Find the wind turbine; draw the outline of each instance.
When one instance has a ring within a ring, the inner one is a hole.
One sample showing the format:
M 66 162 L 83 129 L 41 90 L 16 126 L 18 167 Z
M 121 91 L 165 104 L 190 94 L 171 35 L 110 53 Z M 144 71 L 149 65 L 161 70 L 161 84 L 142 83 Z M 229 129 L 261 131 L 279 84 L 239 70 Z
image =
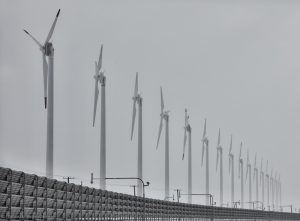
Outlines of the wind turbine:
M 247 149 L 247 163 L 246 176 L 246 180 L 247 182 L 248 173 L 249 175 L 249 182 L 248 180 L 249 184 L 249 207 L 251 210 L 252 196 L 252 178 L 251 180 L 252 176 L 251 178 L 252 167 L 249 159 L 249 152 Z
M 103 45 L 101 45 L 101 48 L 98 63 L 96 60 L 95 63 L 95 73 L 94 77 L 95 81 L 95 87 L 94 104 L 93 123 L 93 127 L 95 124 L 95 120 L 96 116 L 97 106 L 99 91 L 98 85 L 100 81 L 101 87 L 101 119 L 100 140 L 100 189 L 106 190 L 106 179 L 105 181 L 106 175 L 106 110 L 105 93 L 106 75 L 105 77 L 104 72 L 102 69 L 102 59 Z
M 231 203 L 233 207 L 234 205 L 234 154 L 232 152 L 232 136 L 231 134 L 230 144 L 230 148 L 228 156 L 229 156 L 229 176 L 230 174 L 231 172 Z
M 257 159 L 257 154 L 255 153 L 254 169 L 253 179 L 255 180 L 256 188 L 256 204 L 259 200 L 258 196 L 259 194 L 258 179 L 258 174 Z
M 223 149 L 220 143 L 220 130 L 219 128 L 218 138 L 217 153 L 216 170 L 218 170 L 218 164 L 220 160 L 220 205 L 222 208 L 223 204 Z
M 135 85 L 133 98 L 133 108 L 132 121 L 131 138 L 132 141 L 133 135 L 135 122 L 136 110 L 136 105 L 137 103 L 139 108 L 138 124 L 138 157 L 137 172 L 137 176 L 139 179 L 143 179 L 143 170 L 142 165 L 143 167 L 142 158 L 142 98 L 140 94 L 138 92 L 138 73 L 136 73 Z M 138 179 L 137 184 L 137 195 L 141 197 L 143 194 L 143 185 Z
M 260 183 L 262 187 L 262 208 L 264 208 L 264 203 L 265 199 L 264 197 L 265 193 L 264 195 L 265 181 L 264 183 L 265 179 L 265 175 L 263 171 L 263 159 L 261 159 L 261 163 L 260 174 Z
M 192 204 L 192 155 L 191 138 L 191 127 L 189 123 L 189 117 L 187 114 L 187 109 L 185 109 L 185 120 L 184 135 L 184 139 L 183 150 L 182 161 L 184 158 L 185 151 L 187 136 L 187 132 L 188 134 L 188 203 Z
M 160 120 L 159 131 L 158 136 L 156 150 L 158 147 L 160 138 L 162 130 L 163 124 L 163 120 L 165 120 L 165 200 L 168 200 L 169 198 L 169 156 L 169 111 L 165 111 L 164 108 L 164 102 L 163 97 L 162 88 L 160 88 L 161 100 L 161 109 Z
M 202 162 L 201 166 L 203 166 L 204 154 L 205 151 L 206 153 L 206 192 L 204 193 L 208 194 L 206 196 L 206 205 L 209 205 L 209 195 L 208 197 L 209 191 L 209 141 L 207 137 L 206 136 L 206 119 L 205 119 L 203 135 L 202 140 Z
M 50 42 L 58 17 L 60 13 L 60 8 L 57 13 L 54 21 L 51 27 L 47 37 L 43 45 L 37 40 L 27 31 L 24 28 L 24 32 L 39 46 L 41 53 L 42 51 L 43 69 L 44 93 L 44 101 L 45 109 L 47 109 L 47 139 L 46 162 L 46 176 L 49 178 L 53 178 L 53 120 L 54 86 L 53 87 L 54 81 L 54 48 L 52 42 Z M 46 57 L 48 57 L 48 64 L 46 58 Z
M 241 155 L 242 153 L 242 141 L 240 145 L 239 161 L 239 179 L 241 179 L 241 208 L 244 208 L 244 184 L 243 169 L 243 160 Z
M 268 173 L 268 162 L 267 160 L 266 169 L 266 174 L 265 172 L 266 179 L 267 193 L 267 202 L 268 208 L 270 211 L 270 199 L 269 197 L 270 191 L 269 187 L 270 189 L 270 177 Z

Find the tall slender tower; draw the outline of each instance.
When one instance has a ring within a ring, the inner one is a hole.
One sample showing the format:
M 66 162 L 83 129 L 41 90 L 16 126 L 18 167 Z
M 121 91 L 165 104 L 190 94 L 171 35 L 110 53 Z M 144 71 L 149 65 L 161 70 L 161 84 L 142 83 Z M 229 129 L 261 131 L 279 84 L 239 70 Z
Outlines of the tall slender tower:
M 44 89 L 44 104 L 47 111 L 47 134 L 46 155 L 46 174 L 47 178 L 53 178 L 53 146 L 54 134 L 53 130 L 54 122 L 53 118 L 54 112 L 54 49 L 53 45 L 50 41 L 54 31 L 58 17 L 60 13 L 60 8 L 57 13 L 54 21 L 51 27 L 47 37 L 45 41 L 44 46 L 32 36 L 28 31 L 24 30 L 24 31 L 39 47 L 42 53 L 43 67 Z M 46 58 L 48 56 L 48 64 Z
M 230 144 L 229 157 L 229 175 L 231 175 L 231 204 L 233 208 L 234 205 L 234 154 L 232 152 L 232 136 L 231 134 Z
M 100 81 L 101 87 L 101 119 L 100 126 L 101 124 L 100 133 L 100 189 L 106 190 L 106 179 L 105 181 L 106 175 L 106 111 L 105 92 L 106 76 L 104 75 L 104 71 L 102 71 L 102 61 L 103 45 L 101 45 L 101 48 L 98 63 L 96 60 L 95 65 L 95 73 L 94 77 L 95 81 L 95 89 L 94 104 L 93 125 L 94 126 L 95 125 L 95 121 L 97 109 L 97 105 L 99 93 L 99 90 L 98 85 Z
M 187 137 L 187 132 L 188 134 L 188 203 L 191 204 L 192 202 L 192 152 L 191 135 L 191 131 L 192 129 L 189 123 L 189 117 L 187 114 L 187 109 L 185 109 L 185 119 L 184 136 L 184 140 L 183 151 L 182 160 L 184 159 L 185 149 Z
M 205 151 L 206 155 L 206 160 L 205 158 L 206 164 L 206 180 L 205 190 L 206 188 L 205 194 L 206 192 L 206 205 L 209 205 L 210 199 L 209 195 L 208 197 L 209 191 L 209 141 L 206 135 L 206 119 L 205 119 L 203 135 L 202 140 L 202 165 L 203 167 L 204 153 Z
M 246 180 L 247 182 L 248 173 L 249 175 L 249 183 L 248 181 L 249 185 L 249 207 L 251 210 L 252 206 L 251 208 L 252 200 L 252 176 L 251 177 L 252 168 L 249 158 L 249 151 L 247 151 L 247 163 L 246 176 Z
M 241 208 L 244 208 L 244 184 L 243 169 L 243 160 L 241 156 L 242 152 L 242 143 L 241 141 L 240 147 L 239 162 L 239 177 L 241 181 Z
M 219 130 L 218 138 L 217 153 L 216 170 L 218 170 L 218 164 L 220 160 L 220 205 L 222 208 L 223 204 L 223 149 L 220 143 L 220 128 Z
M 261 193 L 262 195 L 262 199 L 261 197 L 262 201 L 262 207 L 264 210 L 265 199 L 264 195 L 265 196 L 264 190 L 265 188 L 265 177 L 263 169 L 263 159 L 261 159 L 261 163 L 260 176 L 260 183 L 262 191 Z
M 161 98 L 161 109 L 160 120 L 159 131 L 158 136 L 156 150 L 158 147 L 160 138 L 162 130 L 163 124 L 163 120 L 165 120 L 165 200 L 168 200 L 170 196 L 169 183 L 169 111 L 165 111 L 164 108 L 164 102 L 163 97 L 162 88 L 160 88 Z
M 135 86 L 134 90 L 133 103 L 133 110 L 132 121 L 131 140 L 132 140 L 134 128 L 135 119 L 136 111 L 136 104 L 138 104 L 138 152 L 137 171 L 137 176 L 139 179 L 143 179 L 143 162 L 142 135 L 142 98 L 140 94 L 138 92 L 138 73 L 136 73 Z M 143 185 L 141 181 L 137 181 L 137 195 L 141 197 L 144 193 L 143 192 Z

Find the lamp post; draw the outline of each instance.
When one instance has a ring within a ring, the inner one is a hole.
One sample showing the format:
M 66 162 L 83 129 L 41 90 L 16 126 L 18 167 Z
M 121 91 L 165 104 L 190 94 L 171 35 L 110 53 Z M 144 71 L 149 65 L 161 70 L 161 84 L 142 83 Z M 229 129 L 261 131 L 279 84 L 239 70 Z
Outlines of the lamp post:
M 144 182 L 141 178 L 135 177 L 115 177 L 111 178 L 113 177 L 109 177 L 107 178 L 103 178 L 106 180 L 140 180 L 138 181 L 142 182 L 143 186 L 143 198 L 145 198 L 145 187 L 149 186 L 150 184 L 150 182 L 146 182 L 146 185 Z M 93 173 L 91 173 L 91 183 L 92 185 L 94 181 L 92 180 L 96 179 L 99 180 L 102 178 L 95 178 L 93 177 Z
M 181 197 L 181 191 L 183 190 L 179 189 L 175 189 L 174 191 L 176 191 L 177 197 L 177 201 L 179 204 L 179 200 Z

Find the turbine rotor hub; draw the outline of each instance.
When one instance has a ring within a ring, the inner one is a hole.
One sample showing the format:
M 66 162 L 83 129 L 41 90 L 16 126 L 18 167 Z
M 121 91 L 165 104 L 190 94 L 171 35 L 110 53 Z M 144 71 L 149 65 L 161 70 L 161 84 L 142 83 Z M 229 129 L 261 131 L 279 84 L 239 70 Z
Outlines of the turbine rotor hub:
M 43 49 L 44 47 L 44 52 L 46 56 L 49 56 L 53 54 L 53 49 L 54 51 L 53 46 L 51 42 L 47 42 L 44 46 Z

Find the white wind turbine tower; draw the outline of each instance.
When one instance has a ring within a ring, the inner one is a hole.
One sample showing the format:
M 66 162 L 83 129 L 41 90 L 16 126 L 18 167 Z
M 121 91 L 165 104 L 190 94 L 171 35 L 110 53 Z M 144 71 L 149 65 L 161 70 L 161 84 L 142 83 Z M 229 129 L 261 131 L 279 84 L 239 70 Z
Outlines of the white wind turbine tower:
M 229 157 L 229 176 L 231 172 L 231 203 L 233 207 L 234 205 L 234 154 L 232 152 L 232 136 L 231 134 L 230 144 Z
M 264 208 L 264 203 L 265 199 L 264 197 L 265 193 L 264 195 L 265 181 L 264 183 L 265 179 L 265 175 L 263 171 L 263 159 L 261 159 L 261 163 L 260 174 L 260 183 L 262 187 L 262 208 Z
M 136 73 L 135 85 L 133 98 L 133 107 L 132 122 L 131 139 L 132 141 L 133 135 L 135 122 L 136 110 L 136 105 L 137 103 L 139 108 L 138 125 L 138 154 L 137 173 L 137 177 L 141 179 L 143 179 L 143 170 L 142 165 L 143 167 L 142 158 L 142 98 L 140 94 L 138 92 L 138 73 Z M 137 195 L 141 197 L 143 194 L 143 185 L 141 181 L 137 181 Z
M 165 111 L 164 108 L 164 102 L 163 97 L 162 88 L 160 88 L 161 98 L 161 109 L 159 130 L 157 143 L 156 150 L 158 147 L 160 138 L 162 130 L 163 124 L 163 120 L 165 120 L 165 200 L 168 200 L 169 198 L 170 193 L 169 192 L 169 156 L 169 111 Z
M 278 184 L 277 175 L 277 171 L 275 174 L 274 184 L 275 188 L 275 208 L 277 211 L 278 207 Z
M 270 190 L 270 177 L 268 173 L 268 162 L 267 160 L 266 169 L 266 174 L 265 172 L 266 179 L 267 193 L 267 200 L 268 210 L 270 210 L 270 196 L 269 198 Z
M 205 151 L 206 153 L 206 160 L 205 158 L 206 164 L 206 189 L 205 193 L 208 194 L 209 194 L 209 141 L 206 135 L 206 119 L 205 119 L 203 135 L 202 140 L 202 162 L 201 166 L 203 166 L 204 154 Z M 210 198 L 207 194 L 206 199 L 206 205 L 209 205 L 209 200 Z
M 258 196 L 259 194 L 258 191 L 259 193 L 258 182 L 258 174 L 257 159 L 257 155 L 255 152 L 255 156 L 254 169 L 253 179 L 255 180 L 256 190 L 256 202 L 257 204 L 259 200 Z
M 244 184 L 243 169 L 243 160 L 241 156 L 242 152 L 242 141 L 240 145 L 239 161 L 239 179 L 241 179 L 241 203 L 240 201 L 241 205 L 241 208 L 244 208 Z
M 223 149 L 221 145 L 220 144 L 220 130 L 219 128 L 218 138 L 217 153 L 216 170 L 218 170 L 218 165 L 220 159 L 220 205 L 222 208 L 223 204 Z
M 189 117 L 187 114 L 187 109 L 185 109 L 185 119 L 184 136 L 183 153 L 182 160 L 184 159 L 185 149 L 187 137 L 187 132 L 188 134 L 188 203 L 192 203 L 192 166 L 192 155 L 191 138 L 191 127 L 189 123 Z
M 60 12 L 60 8 L 57 13 L 54 21 L 51 27 L 47 37 L 43 45 L 32 36 L 28 31 L 24 30 L 24 32 L 39 46 L 41 53 L 42 51 L 43 69 L 44 93 L 44 104 L 47 111 L 47 139 L 46 162 L 46 176 L 49 178 L 53 178 L 53 122 L 54 88 L 54 49 L 53 45 L 50 41 Z M 48 57 L 48 64 L 46 58 L 46 57 Z
M 106 190 L 106 179 L 105 181 L 106 175 L 106 112 L 105 91 L 106 77 L 103 70 L 101 70 L 102 68 L 102 59 L 103 45 L 101 45 L 101 48 L 98 63 L 96 60 L 95 63 L 95 73 L 94 77 L 95 81 L 95 87 L 94 104 L 93 123 L 93 127 L 95 124 L 95 120 L 96 116 L 97 106 L 99 91 L 98 85 L 100 81 L 101 87 L 101 118 L 100 139 L 100 189 Z
M 251 174 L 252 172 L 252 168 L 249 158 L 249 152 L 247 149 L 247 163 L 246 176 L 246 180 L 247 182 L 248 173 L 249 175 L 249 181 L 248 179 L 249 187 L 249 207 L 251 210 L 252 198 L 252 181 L 251 177 L 252 178 Z
M 273 168 L 271 171 L 270 182 L 271 191 L 272 207 L 274 211 L 274 183 L 273 172 Z
M 281 190 L 282 192 L 281 187 L 281 177 L 279 173 L 278 183 L 279 185 L 278 190 L 279 188 L 279 205 L 281 209 L 282 207 L 282 197 L 281 192 L 282 194 Z

